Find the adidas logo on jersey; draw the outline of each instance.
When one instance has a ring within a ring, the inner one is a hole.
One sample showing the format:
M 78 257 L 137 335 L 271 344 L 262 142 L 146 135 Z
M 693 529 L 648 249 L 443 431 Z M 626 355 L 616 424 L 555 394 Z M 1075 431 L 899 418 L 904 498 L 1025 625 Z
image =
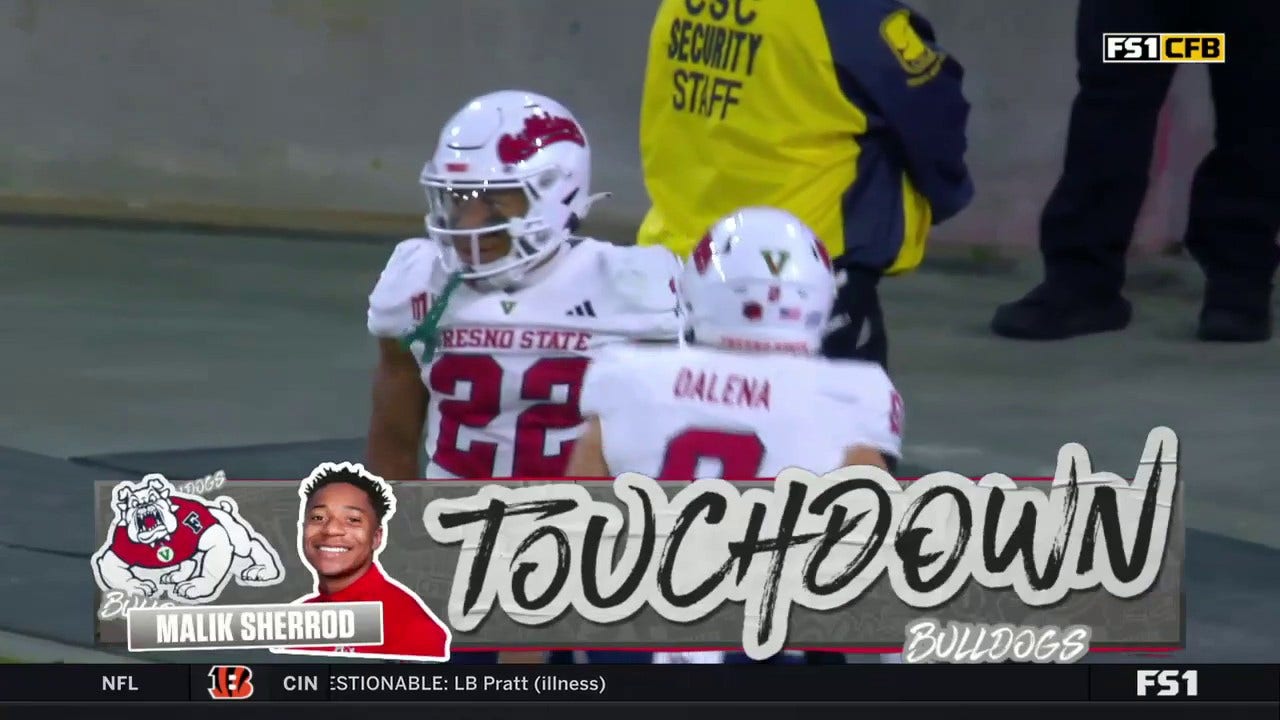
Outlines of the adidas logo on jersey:
M 596 314 L 590 301 L 586 301 L 566 311 L 566 315 L 570 316 L 589 317 L 596 317 Z

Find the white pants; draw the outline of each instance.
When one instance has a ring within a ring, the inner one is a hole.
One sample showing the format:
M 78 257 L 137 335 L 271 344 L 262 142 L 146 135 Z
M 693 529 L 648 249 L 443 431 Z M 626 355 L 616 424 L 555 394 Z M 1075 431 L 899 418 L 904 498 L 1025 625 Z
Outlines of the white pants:
M 695 652 L 662 652 L 654 653 L 653 664 L 718 664 L 723 663 L 725 654 L 719 651 L 697 651 Z M 900 652 L 895 654 L 880 654 L 880 664 L 903 664 L 903 656 Z
M 696 651 L 692 652 L 655 652 L 653 658 L 653 664 L 720 664 L 724 662 L 725 653 L 721 651 Z

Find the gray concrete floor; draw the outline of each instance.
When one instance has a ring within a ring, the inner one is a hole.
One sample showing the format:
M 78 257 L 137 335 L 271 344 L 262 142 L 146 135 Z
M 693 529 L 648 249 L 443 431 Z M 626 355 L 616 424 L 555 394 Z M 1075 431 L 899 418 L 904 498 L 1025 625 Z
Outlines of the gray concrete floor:
M 225 468 L 230 475 L 311 467 L 312 449 L 358 448 L 367 416 L 371 344 L 364 332 L 365 297 L 385 260 L 390 244 L 123 230 L 0 226 L 0 567 L 0 629 L 88 645 L 87 589 L 91 579 L 82 566 L 92 544 L 91 528 L 51 537 L 35 508 L 88 518 L 87 482 L 141 470 L 197 475 Z M 1199 658 L 1276 661 L 1280 650 L 1280 527 L 1266 446 L 1280 435 L 1280 343 L 1224 347 L 1191 340 L 1199 282 L 1194 269 L 1177 260 L 1144 266 L 1134 273 L 1135 324 L 1126 332 L 1062 343 L 1024 344 L 993 339 L 985 329 L 993 307 L 1031 287 L 1039 265 L 1029 259 L 1015 267 L 981 271 L 948 261 L 882 286 L 891 330 L 891 368 L 908 404 L 907 453 L 911 466 L 976 474 L 998 470 L 1014 476 L 1051 474 L 1058 446 L 1076 440 L 1092 450 L 1095 467 L 1130 476 L 1148 430 L 1166 424 L 1181 434 L 1188 537 L 1189 649 Z M 246 447 L 296 442 L 294 455 Z

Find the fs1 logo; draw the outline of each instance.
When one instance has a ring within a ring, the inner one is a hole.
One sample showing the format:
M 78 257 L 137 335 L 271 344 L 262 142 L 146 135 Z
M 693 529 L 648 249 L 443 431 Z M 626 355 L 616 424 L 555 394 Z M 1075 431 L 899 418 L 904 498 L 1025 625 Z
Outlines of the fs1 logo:
M 1194 670 L 1181 671 L 1174 669 L 1162 670 L 1137 670 L 1137 695 L 1141 697 L 1150 696 L 1150 688 L 1158 688 L 1154 694 L 1157 697 L 1194 697 L 1198 695 L 1198 671 Z
M 1217 33 L 1201 34 L 1179 33 L 1135 33 L 1131 34 L 1105 33 L 1103 37 L 1103 63 L 1225 63 L 1225 34 Z

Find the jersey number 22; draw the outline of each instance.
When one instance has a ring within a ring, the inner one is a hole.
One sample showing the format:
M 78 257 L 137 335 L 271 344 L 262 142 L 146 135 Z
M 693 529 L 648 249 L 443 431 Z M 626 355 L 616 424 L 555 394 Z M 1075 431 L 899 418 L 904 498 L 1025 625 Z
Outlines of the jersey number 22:
M 439 407 L 440 423 L 432 461 L 453 475 L 464 478 L 486 478 L 495 476 L 498 443 L 472 440 L 465 451 L 458 446 L 460 428 L 483 429 L 499 417 L 502 411 L 503 368 L 494 357 L 485 355 L 445 354 L 436 359 L 429 372 L 429 390 L 448 396 L 456 395 L 462 382 L 470 386 L 469 398 L 442 400 Z M 551 357 L 538 360 L 524 372 L 521 384 L 520 400 L 534 403 L 517 416 L 513 444 L 512 477 L 554 478 L 563 474 L 573 447 L 573 441 L 562 442 L 557 453 L 547 454 L 545 448 L 548 430 L 575 429 L 582 421 L 579 406 L 579 397 L 588 359 L 580 357 Z M 553 401 L 553 392 L 558 387 L 567 388 L 567 396 L 564 402 Z

